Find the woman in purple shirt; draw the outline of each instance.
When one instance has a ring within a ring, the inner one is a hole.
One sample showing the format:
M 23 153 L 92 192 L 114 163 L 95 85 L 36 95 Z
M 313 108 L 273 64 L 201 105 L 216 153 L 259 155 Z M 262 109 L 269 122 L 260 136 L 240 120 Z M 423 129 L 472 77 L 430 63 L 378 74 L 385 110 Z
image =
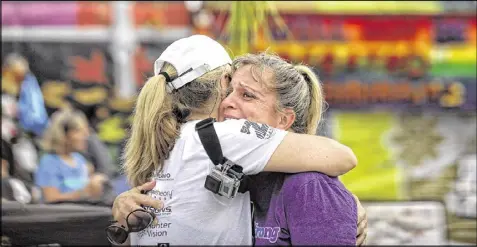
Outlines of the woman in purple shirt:
M 251 200 L 255 202 L 255 217 L 254 232 L 256 245 L 357 245 L 357 205 L 354 197 L 336 177 L 330 177 L 324 174 L 316 172 L 294 174 L 274 173 L 262 173 L 252 177 L 251 191 Z M 288 63 L 277 56 L 262 53 L 244 55 L 236 58 L 232 63 L 233 74 L 226 96 L 220 107 L 221 115 L 226 119 L 245 119 L 256 122 L 264 123 L 276 128 L 300 133 L 315 134 L 320 120 L 324 103 L 321 86 L 315 74 L 307 67 L 302 65 L 294 66 Z M 363 241 L 364 235 L 358 240 L 358 244 Z

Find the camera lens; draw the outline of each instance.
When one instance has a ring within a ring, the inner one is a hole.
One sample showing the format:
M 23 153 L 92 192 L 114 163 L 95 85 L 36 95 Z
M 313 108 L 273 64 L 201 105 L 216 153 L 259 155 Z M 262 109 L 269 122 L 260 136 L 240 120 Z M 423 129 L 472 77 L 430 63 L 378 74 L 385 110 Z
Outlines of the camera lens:
M 209 175 L 208 175 L 205 182 L 205 188 L 215 193 L 218 193 L 220 188 L 221 182 L 215 178 Z

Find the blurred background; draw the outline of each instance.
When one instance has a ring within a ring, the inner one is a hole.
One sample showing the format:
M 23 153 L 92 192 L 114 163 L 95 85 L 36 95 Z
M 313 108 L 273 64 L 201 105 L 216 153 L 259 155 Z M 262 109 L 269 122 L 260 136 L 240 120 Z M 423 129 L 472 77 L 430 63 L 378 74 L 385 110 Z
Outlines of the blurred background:
M 123 147 L 135 95 L 153 71 L 153 62 L 169 44 L 178 39 L 194 34 L 208 35 L 222 43 L 233 56 L 267 50 L 296 63 L 303 63 L 313 66 L 323 84 L 328 106 L 319 134 L 331 137 L 351 147 L 358 157 L 359 166 L 340 178 L 348 189 L 358 196 L 367 209 L 369 224 L 368 245 L 401 244 L 407 245 L 428 244 L 477 244 L 476 221 L 476 1 L 315 1 L 211 2 L 207 1 L 119 2 L 74 1 L 70 2 L 2 2 L 2 198 L 28 204 L 43 204 L 41 196 L 35 185 L 35 173 L 40 159 L 45 152 L 40 144 L 52 114 L 65 108 L 80 110 L 88 120 L 87 140 L 89 147 L 80 151 L 93 164 L 95 171 L 106 176 L 113 196 L 129 188 L 119 170 L 120 162 L 119 155 Z M 14 236 L 5 233 L 1 242 L 15 242 Z M 104 150 L 100 155 L 94 150 Z

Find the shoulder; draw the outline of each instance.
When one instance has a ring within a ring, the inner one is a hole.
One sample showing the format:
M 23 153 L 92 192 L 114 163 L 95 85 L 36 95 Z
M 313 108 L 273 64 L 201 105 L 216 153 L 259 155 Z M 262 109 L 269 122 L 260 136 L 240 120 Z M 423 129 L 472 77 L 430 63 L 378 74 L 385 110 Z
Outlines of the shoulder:
M 215 121 L 214 126 L 219 136 L 220 135 L 226 135 L 230 134 L 237 135 L 241 135 L 246 136 L 250 134 L 250 132 L 249 128 L 246 128 L 252 123 L 244 119 L 228 119 L 230 120 L 225 120 L 221 122 L 216 122 Z
M 218 135 L 223 134 L 229 133 L 233 134 L 240 133 L 240 131 L 241 127 L 246 120 L 224 120 L 226 121 L 218 122 L 214 122 L 213 125 L 215 130 Z M 193 120 L 195 121 L 190 121 L 184 124 L 183 125 L 181 129 L 181 138 L 188 137 L 193 133 L 197 134 L 196 125 L 203 120 Z
M 52 173 L 50 172 L 55 171 L 59 170 L 57 168 L 59 165 L 58 159 L 56 155 L 55 154 L 51 154 L 47 153 L 42 155 L 39 161 L 38 170 L 37 168 L 37 173 L 45 173 L 43 172 Z
M 265 124 L 262 124 L 249 121 L 245 119 L 231 119 L 220 122 L 214 122 L 213 124 L 217 135 L 221 141 L 234 140 L 235 143 L 238 140 L 251 140 L 249 141 L 258 140 L 266 140 L 278 134 L 279 132 L 278 136 L 283 135 L 287 132 L 283 130 L 276 129 Z M 181 138 L 189 138 L 192 131 L 194 138 L 198 138 L 197 130 L 196 132 L 195 128 L 196 124 L 200 121 L 191 121 L 184 125 L 181 131 Z
M 290 198 L 283 199 L 287 223 L 290 229 L 292 242 L 293 245 L 307 244 L 314 243 L 320 245 L 352 245 L 356 243 L 357 219 L 357 208 L 353 198 L 350 192 L 337 185 L 336 178 L 330 177 L 319 173 L 309 172 L 289 176 L 286 180 L 283 187 Z
M 217 133 L 226 135 L 230 134 L 243 136 L 244 138 L 263 139 L 269 139 L 273 136 L 278 132 L 284 132 L 286 131 L 276 129 L 265 124 L 252 122 L 245 119 L 232 119 L 221 122 L 214 123 L 214 127 L 217 129 Z
M 77 160 L 78 160 L 83 163 L 87 162 L 86 161 L 86 159 L 81 153 L 75 152 L 71 154 L 73 155 L 73 157 Z
M 302 173 L 290 174 L 286 176 L 284 185 L 287 185 L 287 187 L 292 187 L 295 189 L 299 189 L 299 188 L 307 185 L 328 186 L 333 186 L 340 190 L 347 190 L 342 183 L 337 177 L 332 177 L 322 173 L 318 172 L 304 172 Z
M 54 154 L 46 153 L 42 155 L 39 162 L 40 166 L 48 165 L 52 165 L 57 164 L 56 159 L 57 161 L 57 156 Z
M 289 174 L 285 179 L 282 189 L 282 194 L 288 198 L 298 200 L 305 199 L 311 196 L 315 199 L 324 203 L 332 200 L 344 202 L 347 206 L 356 207 L 356 204 L 350 191 L 346 189 L 339 179 L 336 177 L 331 177 L 319 172 L 305 172 L 305 173 Z

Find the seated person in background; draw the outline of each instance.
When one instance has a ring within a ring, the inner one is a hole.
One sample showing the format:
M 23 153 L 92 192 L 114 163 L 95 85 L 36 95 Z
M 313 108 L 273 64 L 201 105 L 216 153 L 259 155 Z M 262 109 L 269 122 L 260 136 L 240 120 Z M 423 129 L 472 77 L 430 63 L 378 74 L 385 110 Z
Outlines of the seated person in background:
M 22 203 L 31 203 L 35 201 L 30 190 L 34 188 L 28 188 L 23 181 L 13 177 L 12 176 L 14 169 L 14 157 L 11 144 L 2 138 L 1 157 L 1 163 L 2 167 L 1 172 L 2 200 L 15 201 Z
M 104 103 L 99 104 L 90 106 L 84 106 L 80 103 L 76 101 L 71 95 L 66 97 L 68 103 L 67 108 L 77 110 L 85 113 L 87 119 L 89 124 L 89 135 L 87 139 L 87 149 L 79 151 L 94 167 L 96 172 L 102 173 L 110 178 L 114 178 L 118 170 L 118 166 L 114 164 L 108 148 L 104 142 L 100 140 L 97 131 L 96 126 L 98 122 L 98 112 L 99 112 L 106 107 Z
M 43 147 L 47 153 L 42 156 L 37 170 L 35 174 L 35 182 L 41 188 L 43 195 L 43 201 L 47 203 L 71 201 L 99 200 L 103 193 L 103 186 L 106 180 L 105 176 L 101 174 L 95 174 L 93 166 L 87 162 L 85 158 L 78 152 L 87 148 L 88 128 L 88 124 L 84 115 L 78 111 L 64 110 L 53 113 L 50 124 L 43 137 Z

